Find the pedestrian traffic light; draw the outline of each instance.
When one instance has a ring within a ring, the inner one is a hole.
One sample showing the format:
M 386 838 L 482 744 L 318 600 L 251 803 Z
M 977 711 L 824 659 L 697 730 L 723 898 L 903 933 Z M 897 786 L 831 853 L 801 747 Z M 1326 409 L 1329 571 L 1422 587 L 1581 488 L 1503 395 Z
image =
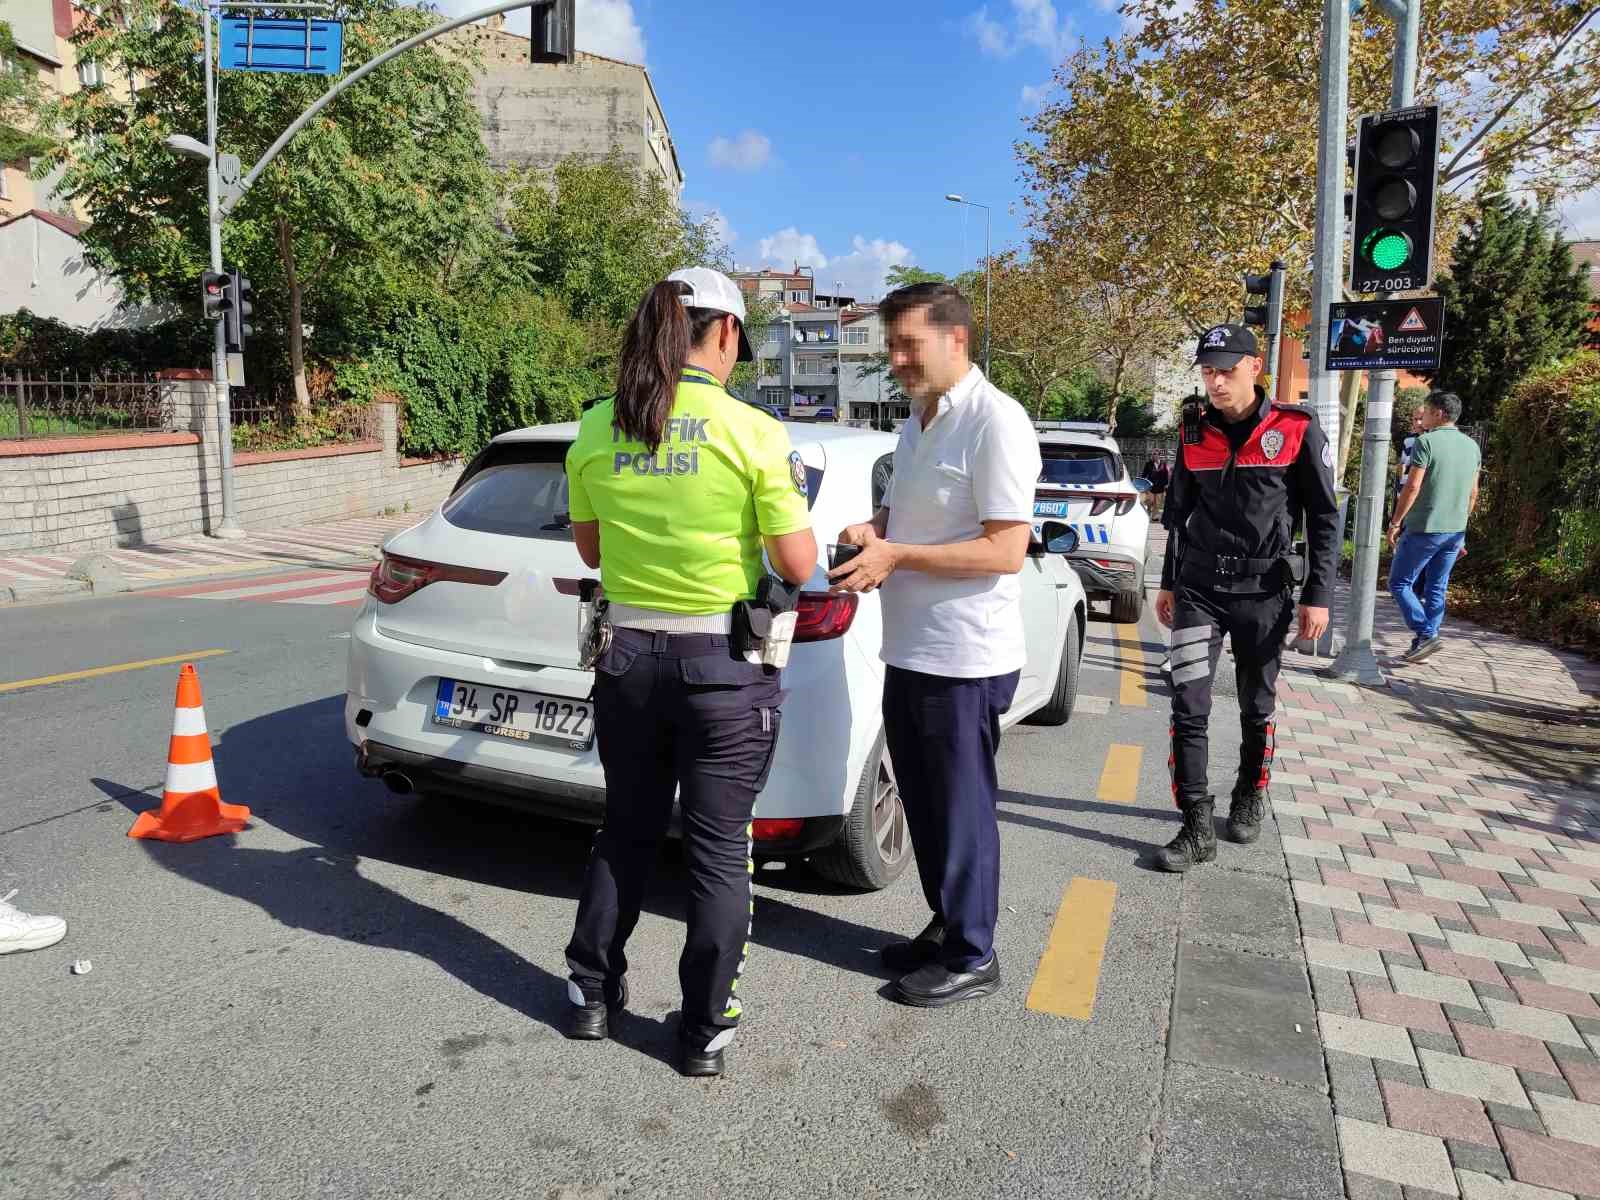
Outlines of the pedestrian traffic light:
M 222 320 L 227 309 L 228 276 L 222 273 L 206 271 L 201 274 L 201 285 L 204 320 Z
M 1435 104 L 1364 116 L 1358 132 L 1353 210 L 1351 290 L 1367 296 L 1426 288 L 1431 282 L 1437 168 L 1439 110 Z
M 552 64 L 570 64 L 574 58 L 575 18 L 575 0 L 537 0 L 531 6 L 530 58 L 532 62 Z
M 246 339 L 253 333 L 253 326 L 246 321 L 253 311 L 253 287 L 249 279 L 242 276 L 235 268 L 226 275 L 226 298 L 225 347 L 229 353 L 243 353 Z
M 1262 328 L 1269 347 L 1265 356 L 1268 374 L 1275 377 L 1277 366 L 1277 351 L 1282 323 L 1284 284 L 1286 264 L 1275 259 L 1267 273 L 1258 274 L 1246 273 L 1243 277 L 1247 302 L 1243 310 L 1243 323 L 1248 326 L 1256 326 Z M 1265 304 L 1249 304 L 1252 297 L 1265 297 Z

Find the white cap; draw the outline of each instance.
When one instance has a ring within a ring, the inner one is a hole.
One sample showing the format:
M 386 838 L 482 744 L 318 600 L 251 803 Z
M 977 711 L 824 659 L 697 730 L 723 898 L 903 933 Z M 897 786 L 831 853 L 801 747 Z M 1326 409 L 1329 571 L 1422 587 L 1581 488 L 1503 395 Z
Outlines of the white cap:
M 667 281 L 685 284 L 690 290 L 682 297 L 682 303 L 687 307 L 707 309 L 732 314 L 739 321 L 740 335 L 738 361 L 753 361 L 754 356 L 745 331 L 746 309 L 742 293 L 732 280 L 719 271 L 704 267 L 691 267 L 673 271 Z

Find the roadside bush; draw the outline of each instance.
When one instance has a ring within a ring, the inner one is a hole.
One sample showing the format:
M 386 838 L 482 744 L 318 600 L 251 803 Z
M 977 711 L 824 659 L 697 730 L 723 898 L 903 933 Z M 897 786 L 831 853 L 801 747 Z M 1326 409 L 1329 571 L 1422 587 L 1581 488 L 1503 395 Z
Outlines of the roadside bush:
M 1519 633 L 1574 646 L 1600 658 L 1600 354 L 1584 350 L 1561 363 L 1528 375 L 1497 409 L 1486 452 L 1480 502 L 1469 541 L 1471 551 L 1458 567 L 1463 615 Z
M 0 363 L 6 370 L 79 372 L 85 375 L 150 372 L 176 367 L 209 366 L 211 350 L 209 325 L 187 317 L 139 328 L 86 330 L 23 310 L 0 316 Z

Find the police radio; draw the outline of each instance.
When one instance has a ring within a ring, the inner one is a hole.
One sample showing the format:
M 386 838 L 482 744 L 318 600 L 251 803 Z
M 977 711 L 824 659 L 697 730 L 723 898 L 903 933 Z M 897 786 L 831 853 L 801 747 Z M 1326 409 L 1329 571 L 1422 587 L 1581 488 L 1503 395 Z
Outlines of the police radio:
M 1202 440 L 1202 431 L 1201 424 L 1206 403 L 1205 397 L 1198 393 L 1192 393 L 1183 399 L 1181 410 L 1181 434 L 1183 445 L 1198 445 Z

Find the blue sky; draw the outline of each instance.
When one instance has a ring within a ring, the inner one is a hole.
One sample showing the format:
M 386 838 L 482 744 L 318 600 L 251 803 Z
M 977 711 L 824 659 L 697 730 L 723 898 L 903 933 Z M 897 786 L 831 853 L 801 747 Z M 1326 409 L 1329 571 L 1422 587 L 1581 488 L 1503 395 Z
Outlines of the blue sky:
M 1072 5 L 1046 0 L 876 0 L 846 6 L 721 0 L 577 0 L 578 46 L 647 65 L 664 107 L 687 179 L 683 199 L 695 212 L 719 214 L 740 265 L 812 265 L 823 291 L 839 278 L 848 294 L 876 296 L 888 265 L 904 261 L 944 273 L 957 271 L 983 253 L 983 213 L 944 201 L 950 191 L 991 206 L 996 250 L 1022 239 L 1019 174 L 1012 147 L 1058 62 L 1085 36 L 1097 40 L 1119 26 L 1115 0 L 1084 0 Z

